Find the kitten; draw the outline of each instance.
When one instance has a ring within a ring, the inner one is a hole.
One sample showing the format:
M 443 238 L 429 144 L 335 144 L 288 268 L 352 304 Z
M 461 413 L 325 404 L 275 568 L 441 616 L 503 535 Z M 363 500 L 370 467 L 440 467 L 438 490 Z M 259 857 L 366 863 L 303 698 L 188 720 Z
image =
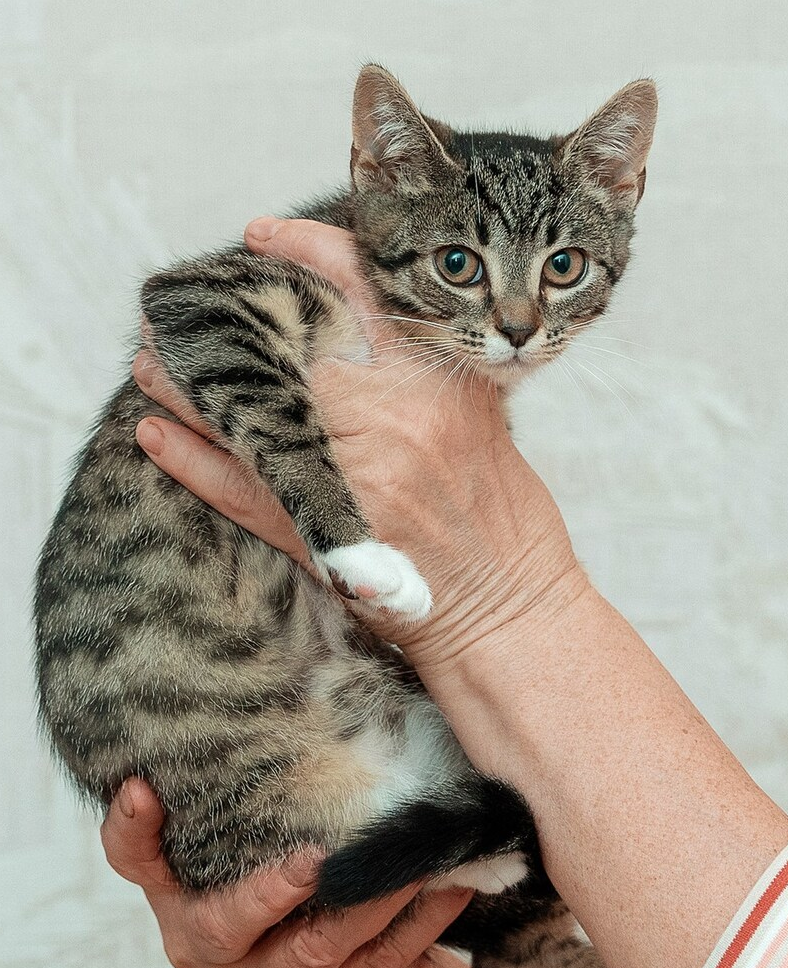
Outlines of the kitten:
M 476 887 L 482 893 L 444 937 L 471 950 L 477 963 L 598 965 L 545 876 L 529 810 L 515 790 L 472 769 L 444 720 L 398 652 L 360 627 L 337 598 L 287 558 L 221 516 L 159 471 L 135 444 L 134 427 L 143 416 L 163 412 L 128 380 L 110 402 L 81 458 L 42 553 L 35 602 L 40 711 L 56 750 L 84 793 L 106 805 L 130 774 L 148 779 L 167 808 L 162 850 L 183 886 L 200 892 L 221 887 L 310 843 L 328 852 L 313 905 L 346 906 L 389 893 L 421 877 Z M 421 114 L 395 78 L 372 64 L 360 73 L 355 94 L 350 187 L 298 213 L 354 232 L 360 264 L 380 304 L 406 336 L 436 336 L 452 361 L 470 357 L 478 373 L 505 386 L 560 353 L 578 330 L 604 310 L 626 263 L 657 110 L 654 83 L 640 80 L 621 90 L 571 136 L 545 139 L 502 133 L 460 133 Z M 319 569 L 341 587 L 372 586 L 378 604 L 413 620 L 430 610 L 430 591 L 406 555 L 377 541 L 334 459 L 309 391 L 309 364 L 356 336 L 357 322 L 336 288 L 301 266 L 235 248 L 178 265 L 147 280 L 141 294 L 152 346 L 181 390 L 232 451 L 258 471 L 290 512 Z

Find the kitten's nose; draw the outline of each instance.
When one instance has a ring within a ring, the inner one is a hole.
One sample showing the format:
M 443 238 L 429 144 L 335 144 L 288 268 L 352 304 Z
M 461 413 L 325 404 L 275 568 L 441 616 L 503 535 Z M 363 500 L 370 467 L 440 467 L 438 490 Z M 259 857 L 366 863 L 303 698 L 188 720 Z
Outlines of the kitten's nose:
M 513 347 L 518 348 L 523 346 L 532 335 L 536 332 L 539 327 L 538 321 L 532 320 L 516 325 L 512 323 L 505 322 L 498 326 L 499 331 L 507 338 Z

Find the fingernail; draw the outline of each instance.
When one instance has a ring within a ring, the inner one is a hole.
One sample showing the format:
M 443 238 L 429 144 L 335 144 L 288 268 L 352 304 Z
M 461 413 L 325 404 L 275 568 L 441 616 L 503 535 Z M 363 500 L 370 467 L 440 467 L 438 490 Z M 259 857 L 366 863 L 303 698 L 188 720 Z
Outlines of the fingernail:
M 160 428 L 153 422 L 147 419 L 143 419 L 137 426 L 136 431 L 136 438 L 138 443 L 146 453 L 156 456 L 160 454 L 164 446 L 164 435 Z
M 123 783 L 118 794 L 118 804 L 123 815 L 129 819 L 133 818 L 135 814 L 134 803 L 126 782 Z
M 473 889 L 456 887 L 445 892 L 450 896 L 457 899 L 457 901 L 469 901 L 474 896 L 475 892 Z
M 294 855 L 286 860 L 282 868 L 282 873 L 286 880 L 294 887 L 302 887 L 314 881 L 322 856 L 314 852 L 307 852 Z
M 246 234 L 258 241 L 262 242 L 269 241 L 278 231 L 283 223 L 281 220 L 271 216 L 266 216 L 253 221 L 246 227 Z
M 357 600 L 359 596 L 347 584 L 333 569 L 327 569 L 334 588 L 339 594 L 341 596 L 348 600 Z
M 148 388 L 153 384 L 152 376 L 155 364 L 153 360 L 149 359 L 144 359 L 135 366 L 135 378 L 138 384 L 144 388 Z

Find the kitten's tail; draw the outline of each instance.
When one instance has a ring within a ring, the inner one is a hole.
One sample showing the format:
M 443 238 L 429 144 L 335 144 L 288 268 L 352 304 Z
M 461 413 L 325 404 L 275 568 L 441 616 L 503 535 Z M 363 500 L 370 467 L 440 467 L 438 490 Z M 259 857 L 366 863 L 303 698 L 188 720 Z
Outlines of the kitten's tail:
M 431 798 L 422 798 L 402 804 L 391 814 L 378 818 L 358 832 L 352 841 L 327 858 L 322 867 L 315 899 L 329 907 L 346 907 L 388 895 L 418 880 L 444 875 L 465 864 L 519 852 L 538 862 L 538 849 L 531 811 L 519 794 L 501 781 L 476 774 L 450 791 L 440 790 Z

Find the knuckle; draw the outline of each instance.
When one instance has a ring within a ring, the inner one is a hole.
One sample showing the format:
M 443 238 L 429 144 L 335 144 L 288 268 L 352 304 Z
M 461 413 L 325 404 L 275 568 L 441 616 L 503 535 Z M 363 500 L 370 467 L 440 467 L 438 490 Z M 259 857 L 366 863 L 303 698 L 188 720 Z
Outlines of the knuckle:
M 185 968 L 191 968 L 191 963 L 188 959 L 192 957 L 195 947 L 210 954 L 213 960 L 228 961 L 244 953 L 238 951 L 239 941 L 236 931 L 228 921 L 222 906 L 222 897 L 208 896 L 194 913 L 192 920 L 193 936 L 186 953 L 187 961 Z
M 105 848 L 106 856 L 108 862 L 110 866 L 118 875 L 132 883 L 142 886 L 143 880 L 142 874 L 138 867 L 122 858 L 110 855 Z
M 110 826 L 110 822 L 108 818 L 102 824 L 100 828 L 100 838 L 105 855 L 108 863 L 117 873 L 121 873 L 119 867 L 126 867 L 125 861 L 119 848 L 116 835 L 114 828 Z
M 126 845 L 112 832 L 102 826 L 100 834 L 103 847 L 108 864 L 118 875 L 131 882 L 141 886 L 145 885 L 144 866 L 127 856 Z
M 446 949 L 440 947 L 439 945 L 434 944 L 420 955 L 414 964 L 418 968 L 437 968 L 451 963 L 452 957 Z
M 171 938 L 163 937 L 163 945 L 166 957 L 174 968 L 198 968 L 197 962 L 194 960 L 192 952 L 189 945 L 181 938 Z
M 413 957 L 406 954 L 398 942 L 395 936 L 389 934 L 382 936 L 371 945 L 370 952 L 365 961 L 369 968 L 405 968 L 413 961 Z
M 290 968 L 336 968 L 346 959 L 337 942 L 319 930 L 314 929 L 297 931 L 290 940 L 288 947 L 286 962 Z
M 236 464 L 229 464 L 222 488 L 222 506 L 231 513 L 240 514 L 246 514 L 254 508 L 257 491 L 257 485 L 245 475 Z
M 295 254 L 302 253 L 305 248 L 309 246 L 312 227 L 314 223 L 304 219 L 285 219 L 276 232 L 275 238 L 277 247 Z
M 249 893 L 249 897 L 254 905 L 255 915 L 259 923 L 267 927 L 272 927 L 284 918 L 292 908 L 285 903 L 282 903 L 282 896 L 272 896 L 271 886 L 268 882 L 256 883 L 252 881 L 245 886 Z

